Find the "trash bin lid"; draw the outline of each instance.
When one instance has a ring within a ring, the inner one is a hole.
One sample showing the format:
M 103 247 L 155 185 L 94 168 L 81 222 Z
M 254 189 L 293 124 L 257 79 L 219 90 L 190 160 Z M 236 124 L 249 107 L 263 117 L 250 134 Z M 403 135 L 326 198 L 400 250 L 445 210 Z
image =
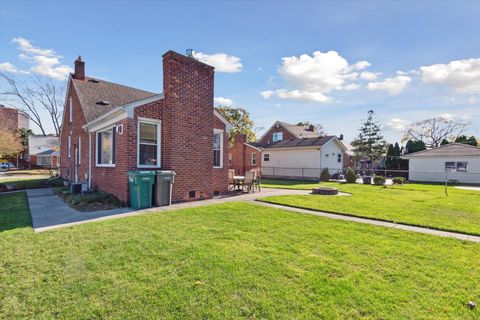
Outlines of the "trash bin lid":
M 176 173 L 174 171 L 170 170 L 159 170 L 155 172 L 158 174 L 156 175 L 176 175 Z

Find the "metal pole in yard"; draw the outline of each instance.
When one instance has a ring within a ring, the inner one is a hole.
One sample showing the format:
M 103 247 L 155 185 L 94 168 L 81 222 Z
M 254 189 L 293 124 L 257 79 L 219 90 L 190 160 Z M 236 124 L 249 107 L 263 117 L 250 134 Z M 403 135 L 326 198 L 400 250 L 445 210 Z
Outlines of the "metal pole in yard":
M 446 169 L 445 174 L 445 194 L 448 198 L 448 190 L 447 186 L 448 182 L 448 172 Z

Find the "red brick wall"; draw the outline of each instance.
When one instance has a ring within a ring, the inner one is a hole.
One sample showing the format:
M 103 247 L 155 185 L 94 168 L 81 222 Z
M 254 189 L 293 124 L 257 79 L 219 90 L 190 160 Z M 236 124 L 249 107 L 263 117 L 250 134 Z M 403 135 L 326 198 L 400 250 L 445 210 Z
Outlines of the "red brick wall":
M 213 114 L 213 85 L 214 75 L 213 68 L 190 58 L 168 51 L 164 56 L 164 99 L 135 108 L 134 117 L 122 120 L 115 125 L 123 124 L 123 135 L 115 134 L 115 167 L 95 167 L 96 135 L 92 132 L 92 187 L 114 194 L 121 200 L 127 202 L 129 198 L 128 181 L 128 170 L 137 170 L 137 129 L 139 117 L 161 120 L 161 170 L 175 170 L 176 175 L 172 193 L 172 202 L 188 201 L 211 197 L 216 193 L 226 193 L 228 186 L 228 135 L 224 131 L 224 165 L 222 169 L 213 169 L 213 128 L 225 129 L 225 124 Z M 67 132 L 72 132 L 72 138 L 78 134 L 76 128 L 85 124 L 83 113 L 77 114 L 76 102 L 78 100 L 74 91 L 70 87 L 74 102 L 73 126 L 68 123 L 68 103 L 64 118 L 64 129 L 61 135 L 62 146 L 67 146 Z M 88 171 L 88 136 L 85 132 L 86 139 L 82 142 L 82 149 L 85 157 L 82 161 L 82 170 L 84 162 Z M 66 156 L 66 147 L 61 149 L 63 173 L 72 163 Z M 195 197 L 189 198 L 190 191 L 195 191 Z M 142 168 L 138 170 L 157 170 L 157 168 Z
M 60 168 L 61 176 L 72 181 L 74 180 L 76 171 L 77 175 L 78 181 L 86 181 L 88 173 L 88 133 L 81 127 L 86 124 L 86 120 L 73 84 L 70 80 L 67 92 L 67 96 L 60 136 Z M 81 137 L 81 165 L 75 165 L 75 151 L 78 146 L 78 138 Z M 69 98 L 72 97 L 72 123 L 69 122 Z M 71 158 L 68 158 L 68 136 L 71 135 Z
M 17 109 L 0 107 L 0 129 L 7 130 L 17 130 L 18 128 L 18 111 Z
M 245 144 L 246 140 L 246 135 L 241 134 L 237 134 L 234 138 L 234 144 L 229 149 L 229 157 L 231 157 L 231 162 L 230 169 L 234 169 L 236 175 L 244 175 L 246 171 L 250 170 L 255 169 L 259 170 L 261 165 L 261 152 L 257 149 Z M 256 165 L 252 165 L 252 153 L 256 154 Z
M 283 132 L 283 141 L 291 139 L 296 139 L 296 137 L 289 131 L 279 124 L 277 129 L 276 126 L 275 126 L 268 131 L 267 132 L 262 138 L 259 142 L 261 144 L 268 144 L 268 142 L 273 143 L 273 133 L 276 132 Z

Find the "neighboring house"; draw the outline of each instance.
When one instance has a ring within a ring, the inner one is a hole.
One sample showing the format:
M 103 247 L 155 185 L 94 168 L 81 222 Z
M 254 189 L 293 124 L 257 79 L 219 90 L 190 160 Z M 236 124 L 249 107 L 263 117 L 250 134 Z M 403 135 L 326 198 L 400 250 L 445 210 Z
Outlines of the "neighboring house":
M 262 150 L 254 145 L 247 142 L 247 136 L 244 134 L 236 134 L 234 137 L 234 141 L 233 145 L 229 147 L 229 168 L 234 170 L 236 175 L 244 175 L 246 171 L 254 169 L 259 171 L 261 166 L 261 154 Z
M 14 130 L 21 129 L 23 128 L 29 130 L 29 120 L 28 116 L 24 113 L 15 108 L 10 108 L 3 106 L 5 105 L 0 105 L 0 109 L 1 129 Z
M 231 124 L 213 109 L 214 81 L 214 68 L 194 59 L 168 50 L 163 56 L 163 93 L 158 94 L 85 76 L 85 62 L 79 57 L 75 62 L 75 71 L 69 79 L 61 135 L 60 164 L 62 176 L 73 181 L 87 182 L 89 189 L 96 189 L 111 193 L 127 203 L 129 198 L 128 170 L 173 170 L 176 174 L 172 192 L 172 202 L 178 202 L 210 198 L 216 194 L 228 192 L 228 135 Z
M 29 166 L 31 169 L 38 168 L 59 168 L 59 137 L 52 135 L 46 135 L 48 136 L 29 134 Z
M 240 143 L 231 147 L 230 151 L 231 167 L 237 171 L 244 172 L 251 163 L 251 157 L 256 154 L 261 150 L 260 161 L 256 160 L 256 164 L 261 166 L 262 177 L 267 177 L 295 179 L 310 179 L 314 180 L 319 179 L 322 168 L 328 168 L 331 174 L 340 173 L 344 166 L 344 155 L 347 150 L 341 139 L 344 137 L 326 136 L 316 132 L 313 126 L 301 126 L 289 124 L 284 122 L 276 121 L 256 143 L 243 143 L 243 152 L 237 150 L 241 150 Z
M 445 179 L 452 180 L 456 180 L 460 183 L 465 183 L 480 184 L 480 148 L 464 144 L 455 143 L 452 143 L 432 149 L 426 150 L 404 155 L 401 158 L 409 160 L 409 180 L 413 181 L 430 182 L 444 182 Z

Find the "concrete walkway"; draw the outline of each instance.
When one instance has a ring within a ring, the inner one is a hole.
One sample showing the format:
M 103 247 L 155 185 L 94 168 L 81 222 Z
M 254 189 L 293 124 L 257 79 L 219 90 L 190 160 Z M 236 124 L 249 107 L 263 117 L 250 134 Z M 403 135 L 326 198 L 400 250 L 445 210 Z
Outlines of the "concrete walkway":
M 397 229 L 413 232 L 457 239 L 472 242 L 480 243 L 480 236 L 475 236 L 466 234 L 443 231 L 420 227 L 418 227 L 402 224 L 382 221 L 366 218 L 361 218 L 337 214 L 323 212 L 280 205 L 258 201 L 255 203 L 265 206 L 299 213 L 319 216 L 334 219 L 354 222 Z
M 189 202 L 181 203 L 163 207 L 155 207 L 147 209 L 138 210 L 130 208 L 122 208 L 104 211 L 82 212 L 74 209 L 67 205 L 59 196 L 55 195 L 52 189 L 32 189 L 27 191 L 28 199 L 32 220 L 32 224 L 35 232 L 40 232 L 73 225 L 91 222 L 131 216 L 152 212 L 165 211 L 204 206 L 218 204 L 235 201 L 253 201 L 261 197 L 281 195 L 308 194 L 309 190 L 266 189 L 264 189 L 260 192 L 230 196 L 201 201 Z

